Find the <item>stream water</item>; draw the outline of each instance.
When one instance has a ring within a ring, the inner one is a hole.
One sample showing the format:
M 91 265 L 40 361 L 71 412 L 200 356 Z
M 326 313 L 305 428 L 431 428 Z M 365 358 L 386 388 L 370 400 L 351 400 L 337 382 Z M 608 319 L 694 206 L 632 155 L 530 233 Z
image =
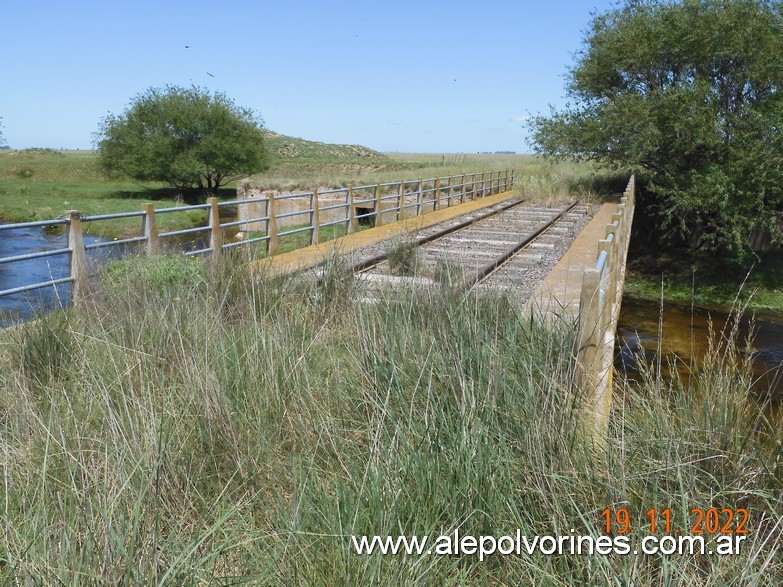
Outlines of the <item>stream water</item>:
M 29 318 L 37 313 L 67 304 L 70 298 L 70 284 L 66 283 L 55 287 L 47 287 L 27 292 L 23 292 L 0 297 L 0 327 Z M 60 254 L 47 257 L 15 262 L 0 264 L 0 290 L 10 289 L 26 285 L 67 277 L 69 254 Z M 20 228 L 0 231 L 0 258 L 39 252 L 58 250 L 67 248 L 64 233 L 49 233 L 39 228 Z M 116 257 L 122 254 L 117 246 L 103 249 L 88 251 L 88 259 L 94 262 Z M 101 241 L 99 237 L 85 235 L 84 241 L 87 246 Z
M 753 389 L 758 396 L 779 405 L 783 402 L 783 319 L 754 319 L 750 316 L 744 316 L 737 322 L 725 312 L 669 304 L 665 304 L 661 314 L 660 304 L 624 299 L 617 331 L 617 346 L 615 352 L 615 366 L 631 378 L 637 377 L 642 364 L 654 365 L 659 358 L 664 377 L 670 374 L 669 367 L 674 365 L 685 382 L 702 367 L 705 355 L 708 351 L 710 336 L 715 340 L 725 339 L 732 328 L 736 328 L 736 335 L 730 343 L 733 350 L 749 359 L 753 378 Z

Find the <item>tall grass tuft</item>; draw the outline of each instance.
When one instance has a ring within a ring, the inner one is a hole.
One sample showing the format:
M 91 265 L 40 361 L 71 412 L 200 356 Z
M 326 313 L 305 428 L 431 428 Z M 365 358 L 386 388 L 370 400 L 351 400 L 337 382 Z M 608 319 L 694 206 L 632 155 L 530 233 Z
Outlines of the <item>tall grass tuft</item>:
M 569 323 L 547 324 L 530 319 L 510 298 L 487 294 L 464 295 L 446 285 L 436 290 L 397 290 L 395 296 L 370 303 L 358 301 L 337 259 L 317 283 L 252 275 L 238 258 L 168 269 L 191 277 L 152 288 L 159 266 L 140 264 L 138 271 L 115 275 L 79 307 L 15 329 L 0 374 L 3 521 L 0 539 L 0 579 L 9 584 L 307 584 L 774 585 L 783 579 L 779 520 L 783 514 L 783 432 L 748 400 L 743 371 L 717 355 L 695 389 L 682 383 L 662 384 L 657 378 L 619 387 L 606 451 L 599 452 L 579 435 L 580 399 L 570 388 L 572 333 Z M 647 510 L 669 507 L 684 525 L 692 507 L 747 508 L 751 514 L 748 538 L 739 556 L 495 555 L 480 563 L 477 556 L 356 555 L 351 548 L 351 535 L 500 535 L 603 534 L 603 509 L 626 506 L 640 528 Z

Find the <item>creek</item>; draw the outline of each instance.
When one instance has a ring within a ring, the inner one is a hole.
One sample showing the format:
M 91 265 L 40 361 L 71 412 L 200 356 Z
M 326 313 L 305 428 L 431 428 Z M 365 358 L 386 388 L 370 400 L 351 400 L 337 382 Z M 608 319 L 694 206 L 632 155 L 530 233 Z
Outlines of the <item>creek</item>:
M 638 378 L 642 365 L 654 366 L 660 360 L 662 376 L 672 376 L 670 367 L 674 367 L 685 383 L 702 368 L 709 348 L 709 341 L 729 340 L 730 348 L 750 361 L 754 393 L 761 399 L 769 399 L 774 404 L 783 404 L 783 317 L 754 318 L 750 315 L 740 317 L 739 322 L 726 312 L 664 303 L 662 313 L 659 303 L 624 298 L 618 325 L 614 367 L 631 379 Z M 732 337 L 728 336 L 732 329 L 737 334 Z

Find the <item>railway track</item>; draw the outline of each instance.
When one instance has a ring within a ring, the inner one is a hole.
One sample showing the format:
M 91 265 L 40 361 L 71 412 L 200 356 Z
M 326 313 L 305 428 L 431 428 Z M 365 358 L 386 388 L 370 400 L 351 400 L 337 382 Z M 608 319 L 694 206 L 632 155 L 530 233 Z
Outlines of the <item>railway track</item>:
M 449 223 L 421 231 L 404 239 L 385 244 L 382 250 L 371 252 L 355 263 L 353 267 L 357 282 L 363 287 L 366 296 L 372 297 L 389 288 L 404 285 L 428 287 L 447 282 L 466 290 L 476 287 L 502 289 L 507 289 L 521 297 L 528 295 L 555 264 L 587 220 L 589 210 L 588 206 L 577 203 L 557 208 L 548 208 L 528 205 L 522 200 L 500 205 L 471 217 L 462 217 Z

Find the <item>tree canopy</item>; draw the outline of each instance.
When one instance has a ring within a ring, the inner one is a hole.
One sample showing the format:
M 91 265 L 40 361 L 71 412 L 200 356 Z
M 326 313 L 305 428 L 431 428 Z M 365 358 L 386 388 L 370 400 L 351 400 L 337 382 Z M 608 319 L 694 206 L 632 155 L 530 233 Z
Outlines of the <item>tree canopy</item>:
M 99 149 L 99 161 L 104 170 L 111 173 L 120 173 L 141 181 L 163 181 L 175 187 L 212 193 L 225 183 L 268 169 L 268 155 L 264 145 L 261 120 L 252 110 L 238 107 L 223 93 L 210 94 L 207 90 L 196 87 L 187 88 L 168 86 L 164 88 L 151 88 L 135 97 L 125 112 L 119 115 L 110 114 L 101 120 L 96 139 Z
M 585 34 L 583 47 L 568 74 L 567 94 L 572 101 L 564 110 L 534 117 L 531 123 L 533 141 L 539 154 L 585 158 L 642 171 L 648 176 L 647 194 L 663 229 L 682 234 L 699 232 L 702 245 L 730 250 L 740 255 L 749 250 L 752 232 L 762 230 L 780 240 L 783 197 L 783 4 L 780 0 L 626 0 L 616 8 L 594 17 Z

